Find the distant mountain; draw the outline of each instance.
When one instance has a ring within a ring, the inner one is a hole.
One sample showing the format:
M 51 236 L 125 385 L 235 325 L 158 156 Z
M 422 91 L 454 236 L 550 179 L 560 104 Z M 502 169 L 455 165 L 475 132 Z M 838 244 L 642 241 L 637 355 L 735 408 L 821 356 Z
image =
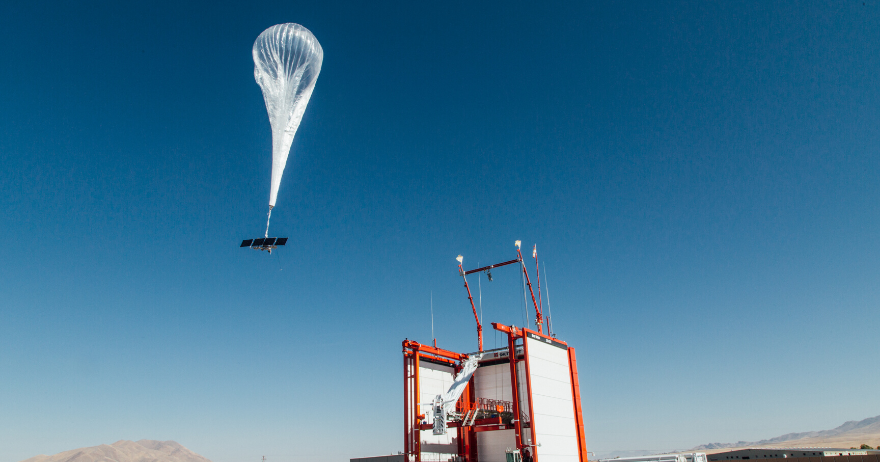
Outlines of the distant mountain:
M 124 440 L 120 440 L 110 445 L 104 445 L 70 450 L 50 456 L 40 455 L 21 462 L 211 462 L 210 460 L 193 452 L 176 442 L 170 441 L 141 440 L 136 442 Z
M 701 445 L 691 449 L 691 451 L 709 451 L 728 448 L 786 446 L 809 447 L 838 447 L 847 448 L 865 443 L 875 446 L 880 444 L 880 415 L 859 421 L 849 421 L 834 429 L 828 430 L 785 434 L 774 438 L 751 442 L 741 441 L 734 443 L 713 443 Z
M 741 441 L 734 443 L 712 443 L 700 445 L 688 450 L 622 450 L 596 453 L 596 458 L 630 457 L 671 453 L 703 452 L 712 453 L 722 452 L 729 449 L 751 447 L 817 447 L 842 448 L 859 447 L 862 443 L 880 447 L 880 415 L 859 421 L 849 421 L 832 430 L 827 430 L 785 434 L 777 437 L 753 442 Z

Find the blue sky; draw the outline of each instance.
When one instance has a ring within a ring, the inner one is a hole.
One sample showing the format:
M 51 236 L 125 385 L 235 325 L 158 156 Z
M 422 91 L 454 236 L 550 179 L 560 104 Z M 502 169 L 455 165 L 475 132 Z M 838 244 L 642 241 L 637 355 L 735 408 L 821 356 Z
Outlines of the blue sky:
M 0 462 L 126 439 L 173 439 L 216 462 L 338 460 L 402 450 L 400 340 L 431 341 L 429 303 L 432 292 L 438 345 L 463 352 L 476 349 L 475 327 L 453 258 L 463 253 L 466 268 L 511 259 L 514 239 L 538 246 L 546 268 L 556 332 L 578 351 L 588 448 L 592 451 L 687 448 L 706 442 L 749 440 L 829 427 L 880 414 L 878 336 L 880 325 L 880 186 L 880 39 L 877 1 L 831 2 L 478 2 L 431 3 L 165 2 L 4 3 L 0 8 L 0 224 L 5 241 L 0 256 Z M 271 162 L 271 134 L 260 90 L 253 78 L 252 43 L 263 29 L 282 22 L 298 22 L 313 31 L 326 53 L 321 73 L 292 150 L 272 219 L 272 233 L 291 237 L 288 247 L 271 256 L 237 248 L 241 239 L 263 233 Z M 523 323 L 519 276 L 507 267 L 482 283 L 484 322 Z M 487 347 L 497 340 L 487 329 Z

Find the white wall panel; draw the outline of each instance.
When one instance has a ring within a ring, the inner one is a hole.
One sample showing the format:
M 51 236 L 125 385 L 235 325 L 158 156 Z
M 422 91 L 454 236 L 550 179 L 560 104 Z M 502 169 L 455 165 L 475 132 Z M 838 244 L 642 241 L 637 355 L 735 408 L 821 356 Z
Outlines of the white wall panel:
M 525 362 L 519 362 L 517 365 L 517 373 L 518 391 L 520 399 L 520 409 L 526 422 L 531 422 L 530 412 L 527 377 L 525 369 Z M 524 429 L 522 436 L 523 440 L 528 439 L 530 442 L 531 435 L 530 431 L 525 431 Z
M 476 398 L 501 399 L 499 400 L 513 401 L 510 383 L 510 363 L 483 366 L 477 369 L 474 375 L 475 392 Z M 522 361 L 517 364 L 519 390 L 521 401 L 521 408 L 527 419 L 529 413 L 526 383 L 525 366 Z
M 436 395 L 445 393 L 453 383 L 453 368 L 424 361 L 419 361 L 419 403 L 431 403 Z M 456 455 L 458 450 L 457 445 L 458 428 L 449 428 L 446 435 L 433 435 L 432 430 L 420 431 L 422 461 L 448 461 L 452 455 Z M 419 413 L 425 413 L 431 408 L 428 406 L 419 406 Z
M 510 384 L 511 375 L 509 363 L 484 366 L 478 368 L 474 375 L 475 394 L 477 398 L 482 398 L 499 400 L 512 401 L 512 396 Z
M 453 383 L 453 368 L 423 361 L 419 361 L 419 388 L 420 392 L 419 403 L 430 403 L 436 395 L 445 393 Z
M 515 434 L 514 430 L 500 430 L 498 431 L 490 431 L 477 433 L 478 457 L 480 462 L 506 462 L 505 450 L 509 448 L 515 449 L 516 445 L 515 440 Z M 508 375 L 509 377 L 509 363 L 508 366 Z
M 529 367 L 534 415 L 532 419 L 536 436 L 536 443 L 541 445 L 535 449 L 539 462 L 575 462 L 579 461 L 577 430 L 575 422 L 571 381 L 567 350 L 527 336 L 529 359 Z

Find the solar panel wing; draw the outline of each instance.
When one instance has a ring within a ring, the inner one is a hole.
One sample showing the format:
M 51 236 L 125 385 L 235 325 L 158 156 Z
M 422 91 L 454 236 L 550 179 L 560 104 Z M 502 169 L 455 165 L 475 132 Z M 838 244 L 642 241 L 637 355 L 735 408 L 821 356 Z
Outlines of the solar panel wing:
M 253 241 L 252 239 L 245 239 L 247 240 L 243 240 L 240 246 L 241 247 L 250 247 Z
M 265 238 L 264 242 L 263 243 L 264 246 L 269 246 L 274 245 L 277 238 Z
M 275 245 L 280 246 L 281 246 L 285 245 L 288 239 L 289 238 L 277 238 Z
M 257 238 L 259 239 L 254 239 L 252 246 L 257 247 L 262 246 L 265 239 L 263 238 Z

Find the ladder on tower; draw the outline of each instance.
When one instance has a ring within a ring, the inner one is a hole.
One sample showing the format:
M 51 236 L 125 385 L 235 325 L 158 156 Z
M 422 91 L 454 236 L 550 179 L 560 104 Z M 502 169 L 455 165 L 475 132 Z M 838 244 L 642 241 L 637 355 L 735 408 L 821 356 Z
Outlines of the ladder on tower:
M 477 415 L 479 409 L 475 409 L 469 410 L 463 418 L 461 423 L 462 427 L 470 426 L 474 425 Z
M 466 426 L 470 426 L 474 425 L 479 409 L 473 409 L 473 415 L 472 415 L 470 423 Z

